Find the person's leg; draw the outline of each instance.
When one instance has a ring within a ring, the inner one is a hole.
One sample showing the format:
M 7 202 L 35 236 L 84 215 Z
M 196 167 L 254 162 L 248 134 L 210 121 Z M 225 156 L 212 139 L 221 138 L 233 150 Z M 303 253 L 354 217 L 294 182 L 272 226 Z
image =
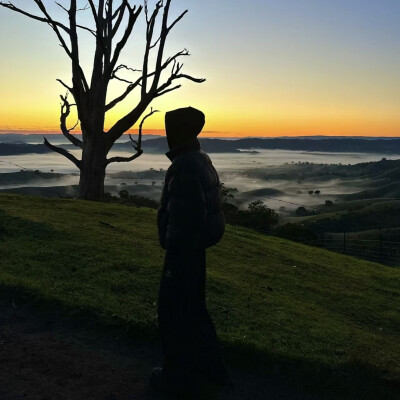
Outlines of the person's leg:
M 166 253 L 160 287 L 158 309 L 158 319 L 162 345 L 165 357 L 163 371 L 168 386 L 170 391 L 177 394 L 184 394 L 197 389 L 198 358 L 196 340 L 194 331 L 195 327 L 196 304 L 193 295 L 196 291 L 196 281 L 194 272 L 198 263 L 198 257 L 193 257 L 192 265 L 188 265 L 190 258 L 177 252 L 166 251 Z
M 202 259 L 199 280 L 198 294 L 200 311 L 199 309 L 198 326 L 199 364 L 201 373 L 216 383 L 224 385 L 231 384 L 230 378 L 224 363 L 221 350 L 214 325 L 206 307 L 206 249 L 202 254 Z

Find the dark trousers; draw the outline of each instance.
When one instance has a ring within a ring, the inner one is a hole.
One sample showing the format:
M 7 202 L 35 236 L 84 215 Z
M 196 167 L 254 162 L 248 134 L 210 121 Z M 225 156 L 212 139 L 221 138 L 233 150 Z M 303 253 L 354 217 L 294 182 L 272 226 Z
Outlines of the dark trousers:
M 212 379 L 217 379 L 223 375 L 227 375 L 222 359 L 221 353 L 214 325 L 207 310 L 205 297 L 206 275 L 206 249 L 201 249 L 196 251 L 166 250 L 159 294 L 158 311 L 158 320 L 164 356 L 164 373 L 171 390 L 184 391 L 191 390 L 197 386 L 200 373 Z

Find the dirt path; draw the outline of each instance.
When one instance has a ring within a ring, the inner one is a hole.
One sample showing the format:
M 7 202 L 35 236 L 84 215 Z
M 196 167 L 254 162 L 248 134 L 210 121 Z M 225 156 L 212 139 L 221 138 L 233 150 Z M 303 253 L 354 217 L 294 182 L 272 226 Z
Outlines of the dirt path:
M 95 327 L 83 327 L 67 321 L 60 316 L 50 316 L 32 310 L 29 305 L 13 304 L 12 299 L 0 302 L 0 400 L 116 400 L 161 399 L 148 390 L 148 376 L 151 368 L 160 364 L 161 357 L 160 350 L 157 345 L 135 344 L 117 338 L 97 335 Z M 247 371 L 243 371 L 240 367 L 229 366 L 236 386 L 232 389 L 207 388 L 208 392 L 204 395 L 204 399 L 237 400 L 241 399 L 258 400 L 273 399 L 285 400 L 312 399 L 312 397 L 296 394 L 283 383 L 277 383 L 276 379 Z

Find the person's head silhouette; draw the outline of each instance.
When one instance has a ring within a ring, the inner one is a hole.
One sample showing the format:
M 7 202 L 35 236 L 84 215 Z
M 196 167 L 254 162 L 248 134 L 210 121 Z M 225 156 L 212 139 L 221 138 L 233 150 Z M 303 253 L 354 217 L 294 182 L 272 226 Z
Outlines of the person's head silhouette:
M 169 147 L 171 149 L 175 148 L 192 141 L 199 135 L 205 124 L 205 116 L 203 112 L 192 107 L 187 107 L 170 111 L 166 113 L 165 118 L 166 135 Z

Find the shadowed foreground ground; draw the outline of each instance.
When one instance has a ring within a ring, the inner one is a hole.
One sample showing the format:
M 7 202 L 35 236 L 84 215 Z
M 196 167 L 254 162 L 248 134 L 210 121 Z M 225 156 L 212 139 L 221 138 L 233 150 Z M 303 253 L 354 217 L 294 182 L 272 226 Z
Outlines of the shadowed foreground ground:
M 17 304 L 11 299 L 0 302 L 0 400 L 43 400 L 47 399 L 70 400 L 107 400 L 162 399 L 163 397 L 151 392 L 148 387 L 148 375 L 152 367 L 158 365 L 161 358 L 160 348 L 157 344 L 135 343 L 125 339 L 122 332 L 115 332 L 111 337 L 98 332 L 95 326 L 84 326 L 55 314 L 51 315 L 33 311 L 28 304 Z M 313 399 L 314 397 L 298 393 L 287 386 L 277 373 L 267 375 L 261 372 L 251 371 L 238 365 L 229 364 L 236 387 L 221 390 L 211 385 L 203 385 L 203 399 Z

